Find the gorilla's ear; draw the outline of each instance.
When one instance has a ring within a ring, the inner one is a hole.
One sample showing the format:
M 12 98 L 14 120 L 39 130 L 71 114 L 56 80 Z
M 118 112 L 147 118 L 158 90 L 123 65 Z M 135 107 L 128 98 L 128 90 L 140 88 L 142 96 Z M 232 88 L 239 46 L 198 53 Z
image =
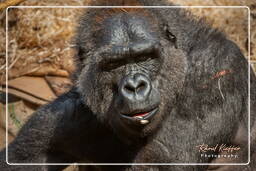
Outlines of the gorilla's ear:
M 173 43 L 176 49 L 177 49 L 177 40 L 176 36 L 172 33 L 168 27 L 168 25 L 164 25 L 163 30 L 164 28 L 164 35 L 165 35 L 167 40 L 168 40 L 172 43 Z
M 85 48 L 78 44 L 76 44 L 73 49 L 73 61 L 75 65 L 75 70 L 77 71 L 72 74 L 75 75 L 79 75 L 81 71 L 85 66 L 87 64 L 88 64 L 86 61 L 90 55 L 90 53 Z
M 80 62 L 82 62 L 84 58 L 83 56 L 85 52 L 84 51 L 81 47 L 77 47 L 75 50 L 75 59 L 79 61 Z

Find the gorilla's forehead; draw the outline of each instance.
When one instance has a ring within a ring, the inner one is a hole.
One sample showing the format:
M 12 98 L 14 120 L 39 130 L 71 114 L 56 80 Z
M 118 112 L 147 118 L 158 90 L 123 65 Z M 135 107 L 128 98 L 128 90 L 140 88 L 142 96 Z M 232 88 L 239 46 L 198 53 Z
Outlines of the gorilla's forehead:
M 103 24 L 105 25 L 104 29 L 102 30 L 103 32 L 102 43 L 104 44 L 119 45 L 123 46 L 124 45 L 129 45 L 130 43 L 151 40 L 157 40 L 158 38 L 157 32 L 155 28 L 152 25 L 147 17 L 134 14 L 124 13 L 126 14 L 121 14 L 113 16 L 105 20 Z

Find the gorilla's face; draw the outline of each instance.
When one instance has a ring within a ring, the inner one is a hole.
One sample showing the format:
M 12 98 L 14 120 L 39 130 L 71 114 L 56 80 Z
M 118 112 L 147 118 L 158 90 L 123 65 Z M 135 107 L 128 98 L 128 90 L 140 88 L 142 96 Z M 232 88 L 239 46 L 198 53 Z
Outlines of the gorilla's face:
M 78 82 L 80 91 L 84 95 L 86 103 L 95 114 L 97 114 L 98 118 L 110 124 L 116 133 L 123 136 L 133 135 L 145 136 L 152 132 L 160 125 L 164 115 L 164 108 L 169 103 L 174 100 L 177 90 L 181 88 L 181 84 L 184 79 L 184 55 L 174 48 L 173 42 L 168 41 L 168 36 L 162 36 L 166 32 L 154 20 L 153 18 L 135 13 L 120 13 L 107 18 L 102 21 L 99 26 L 93 26 L 99 29 L 93 34 L 96 46 L 94 51 L 89 53 L 86 60 L 84 60 L 84 66 L 80 74 Z M 182 68 L 179 67 L 182 62 Z M 166 58 L 173 58 L 167 60 Z

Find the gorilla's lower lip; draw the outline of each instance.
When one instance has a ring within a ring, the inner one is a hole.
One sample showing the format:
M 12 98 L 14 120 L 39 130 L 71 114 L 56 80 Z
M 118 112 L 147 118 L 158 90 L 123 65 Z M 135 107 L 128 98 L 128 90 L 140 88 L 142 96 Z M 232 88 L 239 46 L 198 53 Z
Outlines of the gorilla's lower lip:
M 156 114 L 158 110 L 158 107 L 155 108 L 147 112 L 133 113 L 135 114 L 129 115 L 125 114 L 121 114 L 122 117 L 132 120 L 136 120 L 138 121 L 145 120 L 149 120 L 152 116 Z

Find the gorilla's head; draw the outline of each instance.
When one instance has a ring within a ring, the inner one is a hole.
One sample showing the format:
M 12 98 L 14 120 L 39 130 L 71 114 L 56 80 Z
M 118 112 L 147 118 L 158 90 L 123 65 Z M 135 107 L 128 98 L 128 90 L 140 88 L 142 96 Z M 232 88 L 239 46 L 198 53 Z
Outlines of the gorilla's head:
M 125 8 L 117 8 L 113 9 L 96 9 L 90 10 L 82 17 L 77 36 L 77 83 L 78 88 L 84 99 L 85 103 L 101 121 L 110 125 L 119 136 L 131 137 L 144 137 L 154 132 L 161 124 L 164 118 L 168 114 L 165 110 L 174 106 L 177 94 L 181 91 L 185 77 L 186 61 L 184 53 L 176 47 L 177 37 L 171 33 L 165 25 L 157 15 L 157 9 Z

